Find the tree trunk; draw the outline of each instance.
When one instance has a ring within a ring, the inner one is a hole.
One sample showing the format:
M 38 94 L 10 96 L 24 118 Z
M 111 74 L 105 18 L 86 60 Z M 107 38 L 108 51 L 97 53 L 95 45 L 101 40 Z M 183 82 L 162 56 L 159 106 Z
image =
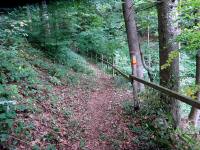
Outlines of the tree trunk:
M 29 31 L 32 32 L 33 31 L 32 22 L 32 17 L 30 7 L 28 4 L 26 7 L 27 12 L 27 16 L 29 28 Z
M 172 51 L 177 50 L 178 50 L 178 44 L 175 40 L 175 39 L 179 32 L 178 28 L 177 15 L 178 14 L 177 10 L 178 0 L 158 0 L 157 10 L 158 12 L 158 22 L 159 42 L 159 46 L 160 66 L 160 85 L 164 86 L 173 90 L 178 91 L 179 87 L 179 58 L 175 58 L 172 63 L 171 66 L 165 69 L 161 69 L 162 65 L 166 64 L 167 60 L 168 60 L 168 56 Z M 175 127 L 178 126 L 180 120 L 179 103 L 177 100 L 169 98 L 165 98 L 166 105 L 166 109 L 169 113 L 169 110 L 173 115 L 174 123 Z
M 49 36 L 50 34 L 50 26 L 49 19 L 48 8 L 46 2 L 46 0 L 42 0 L 40 7 L 41 19 L 42 24 L 44 32 L 45 38 Z
M 200 116 L 200 111 L 197 109 L 193 107 L 192 107 L 191 111 L 189 115 L 189 120 L 193 122 L 194 126 L 197 127 L 199 118 Z M 200 52 L 199 50 L 196 56 L 196 85 L 199 86 L 200 84 Z M 197 100 L 200 101 L 200 92 L 198 89 L 197 96 Z
M 150 42 L 150 23 L 149 14 L 148 16 L 148 25 L 147 30 L 148 34 L 147 37 L 148 48 L 149 48 Z
M 57 19 L 59 15 L 56 9 L 52 14 L 52 17 L 55 19 L 53 23 L 54 29 L 53 33 L 55 34 L 53 34 L 54 36 L 56 46 L 56 50 L 58 50 L 58 36 L 60 32 L 59 31 L 59 24 Z M 57 3 L 56 5 L 58 5 Z
M 134 7 L 133 9 L 133 4 L 132 0 L 122 0 L 122 4 L 123 12 L 125 23 L 127 36 L 128 42 L 129 50 L 131 61 L 132 63 L 134 58 L 135 59 L 136 57 L 136 64 L 131 64 L 132 70 L 132 74 L 140 78 L 143 78 L 143 67 L 140 52 L 139 41 L 138 36 L 135 19 L 134 14 L 135 16 Z M 137 88 L 135 89 L 140 91 L 143 89 L 143 85 L 139 83 L 135 83 L 135 86 L 133 87 Z

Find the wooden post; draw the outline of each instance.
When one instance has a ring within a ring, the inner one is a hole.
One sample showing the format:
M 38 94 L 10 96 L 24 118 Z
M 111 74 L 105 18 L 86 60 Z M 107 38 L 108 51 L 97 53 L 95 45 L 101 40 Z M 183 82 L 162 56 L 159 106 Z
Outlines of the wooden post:
M 102 62 L 101 60 L 102 69 L 103 67 L 103 60 L 104 58 L 102 53 L 101 58 Z
M 112 56 L 112 66 L 116 66 L 115 65 L 115 63 L 114 56 Z M 115 76 L 115 72 L 114 67 L 112 67 L 112 76 L 114 77 Z
M 112 60 L 110 56 L 108 59 L 108 70 L 110 66 L 109 63 L 112 63 Z
M 96 65 L 98 62 L 97 57 L 97 53 L 95 54 L 96 58 Z
M 109 65 L 108 67 L 109 60 L 107 59 L 106 59 L 107 63 L 106 65 L 108 70 Z
M 198 101 L 200 101 L 200 92 L 199 88 L 200 84 L 200 49 L 197 53 L 196 58 L 196 85 L 198 89 L 197 94 L 196 92 L 197 100 Z M 194 107 L 193 106 L 189 115 L 189 121 L 190 119 L 193 123 L 195 127 L 197 127 L 199 118 L 200 116 L 200 111 Z

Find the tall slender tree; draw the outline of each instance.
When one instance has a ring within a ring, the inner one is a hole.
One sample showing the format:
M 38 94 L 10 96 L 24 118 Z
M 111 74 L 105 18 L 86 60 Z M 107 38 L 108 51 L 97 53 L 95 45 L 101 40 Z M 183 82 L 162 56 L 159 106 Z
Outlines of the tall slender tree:
M 143 78 L 143 68 L 142 61 L 140 53 L 140 49 L 139 42 L 138 34 L 135 19 L 135 13 L 134 9 L 133 2 L 132 0 L 122 0 L 122 5 L 124 18 L 126 29 L 127 36 L 129 49 L 130 56 L 131 60 L 132 74 L 137 76 L 141 78 Z M 142 84 L 137 84 L 137 87 L 135 84 L 135 88 L 136 86 L 140 91 L 142 88 Z M 136 63 L 135 61 L 136 59 Z
M 196 128 L 198 125 L 199 118 L 200 116 L 200 112 L 197 108 L 193 107 L 192 108 L 189 115 L 189 120 L 192 121 L 192 122 Z M 200 51 L 198 51 L 196 57 L 196 85 L 199 86 L 200 82 Z M 196 96 L 197 94 L 197 100 L 200 101 L 200 91 L 197 91 Z
M 179 47 L 177 41 L 176 43 L 175 39 L 179 32 L 177 18 L 178 14 L 177 10 L 178 0 L 157 0 L 158 4 L 157 6 L 158 18 L 158 22 L 159 42 L 159 46 L 160 66 L 160 83 L 161 85 L 176 91 L 178 91 L 179 87 L 179 58 L 177 57 L 174 59 L 170 66 L 164 69 L 161 69 L 164 64 L 166 64 L 170 53 L 171 53 L 175 50 L 178 50 Z M 169 98 L 164 98 L 166 103 L 166 110 L 171 112 L 173 115 L 174 122 L 176 127 L 179 123 L 180 117 L 179 107 L 179 103 L 177 100 Z
M 44 39 L 45 39 L 49 36 L 51 31 L 50 28 L 49 18 L 48 7 L 46 1 L 47 0 L 42 0 L 41 4 L 40 5 L 40 13 L 41 17 L 39 18 L 41 18 L 43 33 L 44 31 L 43 36 L 44 34 Z
M 33 29 L 32 24 L 32 18 L 30 6 L 31 5 L 27 5 L 26 7 L 27 17 L 29 25 L 29 30 L 31 33 Z
M 130 57 L 131 61 L 132 75 L 134 75 L 138 77 L 143 78 L 143 68 L 142 61 L 141 57 L 140 52 L 139 40 L 137 30 L 135 19 L 135 14 L 134 10 L 133 1 L 131 0 L 122 0 L 122 5 L 124 18 L 126 29 L 127 36 L 129 49 Z M 132 81 L 133 86 L 133 90 L 134 102 L 135 109 L 139 109 L 139 101 L 137 96 L 137 92 L 138 90 L 142 90 L 142 86 L 144 85 L 138 83 L 134 81 Z

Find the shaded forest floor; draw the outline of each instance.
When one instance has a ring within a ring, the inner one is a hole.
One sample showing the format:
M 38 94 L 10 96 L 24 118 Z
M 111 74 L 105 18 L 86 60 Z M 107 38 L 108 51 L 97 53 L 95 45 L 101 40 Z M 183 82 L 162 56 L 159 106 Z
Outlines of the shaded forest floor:
M 35 108 L 35 112 L 24 112 L 18 113 L 16 127 L 19 128 L 19 133 L 12 133 L 11 138 L 11 143 L 15 140 L 18 144 L 18 149 L 56 149 L 77 150 L 79 149 L 96 150 L 129 149 L 137 149 L 132 141 L 135 135 L 128 129 L 128 125 L 132 119 L 124 117 L 122 106 L 123 101 L 131 100 L 131 90 L 121 88 L 117 88 L 112 77 L 106 74 L 97 67 L 97 66 L 90 64 L 90 68 L 94 71 L 94 76 L 82 76 L 79 84 L 74 86 L 60 85 L 54 85 L 50 92 L 54 96 L 53 100 L 48 100 L 32 103 Z M 48 76 L 43 70 L 39 70 L 41 77 L 43 83 L 47 82 Z M 20 129 L 19 123 L 21 123 L 23 127 Z
M 187 133 L 181 132 L 177 134 L 171 127 L 165 125 L 159 101 L 157 101 L 158 95 L 153 91 L 146 91 L 140 96 L 141 100 L 147 100 L 142 105 L 141 111 L 134 112 L 132 100 L 132 93 L 126 81 L 121 80 L 117 80 L 118 76 L 114 78 L 98 67 L 98 66 L 91 63 L 85 62 L 85 66 L 92 72 L 88 74 L 74 72 L 73 70 L 69 70 L 66 78 L 59 79 L 49 73 L 49 70 L 37 65 L 33 67 L 38 75 L 38 82 L 31 84 L 26 83 L 26 81 L 18 83 L 19 89 L 19 93 L 21 97 L 17 103 L 15 110 L 17 115 L 14 122 L 14 125 L 10 128 L 9 137 L 4 144 L 0 143 L 0 150 L 8 150 L 5 148 L 20 150 L 107 150 L 137 150 L 160 149 L 190 149 L 189 146 L 199 150 L 199 146 L 194 142 L 190 145 L 178 137 L 188 137 Z M 192 141 L 197 138 L 192 136 Z M 149 99 L 149 95 L 151 95 L 152 100 Z M 188 124 L 184 122 L 184 127 Z

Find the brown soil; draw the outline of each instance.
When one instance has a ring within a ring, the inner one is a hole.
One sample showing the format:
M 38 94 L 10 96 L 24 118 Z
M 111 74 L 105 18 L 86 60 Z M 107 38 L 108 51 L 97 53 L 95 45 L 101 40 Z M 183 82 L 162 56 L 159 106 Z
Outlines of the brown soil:
M 122 112 L 120 105 L 122 101 L 129 99 L 131 99 L 131 95 L 130 91 L 126 90 L 120 90 L 115 88 L 112 78 L 96 68 L 94 65 L 93 67 L 96 73 L 97 79 L 97 84 L 99 88 L 94 90 L 91 94 L 87 105 L 87 109 L 86 113 L 81 116 L 82 120 L 85 114 L 89 118 L 85 125 L 86 125 L 86 130 L 85 134 L 86 138 L 86 145 L 85 147 L 91 150 L 104 150 L 115 149 L 116 146 L 113 144 L 119 144 L 117 148 L 123 149 L 121 148 L 126 148 L 122 145 L 130 142 L 128 141 L 119 141 L 122 139 L 116 139 L 118 135 L 117 134 L 123 133 L 127 130 L 126 126 L 120 117 L 122 116 L 120 116 Z M 106 141 L 101 140 L 101 136 L 104 136 L 102 135 L 107 136 L 105 140 Z M 118 143 L 111 143 L 113 142 L 120 142 Z M 128 148 L 131 149 L 131 147 Z M 123 138 L 125 137 L 120 137 Z
M 132 98 L 130 90 L 116 88 L 112 77 L 106 74 L 94 65 L 91 65 L 91 69 L 95 71 L 95 76 L 91 77 L 84 76 L 79 84 L 73 87 L 63 85 L 61 86 L 54 86 L 52 93 L 58 100 L 53 103 L 52 101 L 41 101 L 33 104 L 40 112 L 25 114 L 18 114 L 18 121 L 23 121 L 26 125 L 33 124 L 35 128 L 31 129 L 28 129 L 31 135 L 31 139 L 23 135 L 20 136 L 13 133 L 12 138 L 19 142 L 18 149 L 31 149 L 34 145 L 38 145 L 42 149 L 46 149 L 49 144 L 55 144 L 56 149 L 65 150 L 77 150 L 81 149 L 86 150 L 111 150 L 118 149 L 127 150 L 136 149 L 136 148 L 132 141 L 135 135 L 134 135 L 128 130 L 127 125 L 129 121 L 123 118 L 123 111 L 120 104 L 125 100 L 129 100 Z

